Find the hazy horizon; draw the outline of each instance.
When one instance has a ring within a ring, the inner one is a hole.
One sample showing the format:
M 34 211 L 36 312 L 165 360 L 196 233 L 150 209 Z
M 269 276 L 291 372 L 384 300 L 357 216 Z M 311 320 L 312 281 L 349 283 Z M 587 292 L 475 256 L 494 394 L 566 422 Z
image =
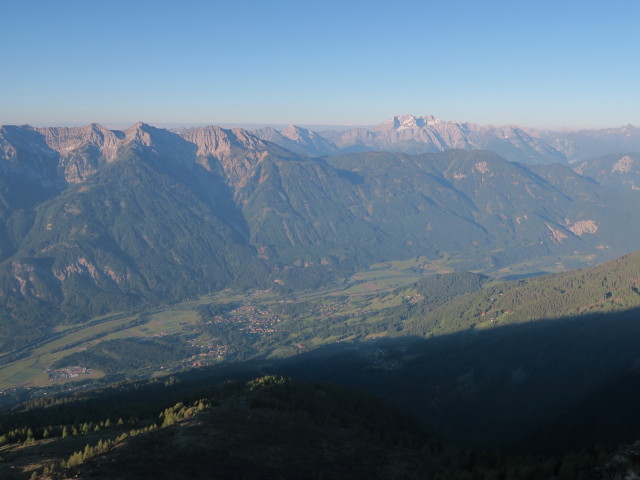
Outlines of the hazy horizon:
M 56 122 L 49 124 L 41 122 L 23 123 L 0 123 L 0 127 L 9 125 L 20 126 L 27 125 L 37 128 L 67 128 L 82 127 L 95 123 L 111 130 L 125 130 L 140 122 L 159 128 L 170 130 L 190 129 L 211 126 L 216 126 L 227 129 L 240 128 L 250 131 L 254 131 L 262 128 L 271 127 L 277 130 L 282 130 L 288 126 L 293 125 L 318 132 L 334 130 L 335 131 L 345 131 L 358 128 L 371 129 L 396 115 L 391 116 L 366 124 L 333 124 L 285 123 L 262 123 L 240 122 L 187 122 L 183 123 L 173 122 L 164 122 L 154 123 L 143 119 L 130 122 L 124 122 L 120 121 L 112 122 L 89 121 L 85 122 Z M 545 127 L 513 124 L 487 123 L 477 123 L 479 125 L 500 127 L 505 126 L 516 126 L 527 129 L 543 131 L 568 131 L 594 130 L 624 127 L 630 125 L 636 127 L 640 125 L 629 124 L 607 125 L 595 127 L 561 126 L 551 126 Z M 458 118 L 454 119 L 442 118 L 437 115 L 433 115 L 444 121 L 462 123 L 476 123 Z M 417 117 L 428 116 L 424 115 L 414 115 Z M 404 113 L 399 115 L 413 115 Z
M 228 3 L 194 1 L 186 5 L 168 1 L 127 3 L 117 0 L 106 5 L 72 0 L 62 3 L 35 1 L 3 4 L 5 27 L 0 34 L 5 49 L 0 91 L 0 124 L 81 125 L 96 122 L 105 125 L 132 125 L 141 120 L 154 125 L 313 125 L 318 126 L 375 125 L 394 115 L 406 113 L 433 114 L 443 119 L 487 125 L 517 125 L 533 128 L 605 128 L 640 123 L 640 101 L 636 81 L 640 67 L 633 61 L 640 34 L 636 26 L 640 4 L 625 2 L 539 2 L 521 5 L 501 0 L 482 3 L 465 1 L 454 4 L 407 2 L 400 6 L 374 1 L 303 3 L 289 1 Z

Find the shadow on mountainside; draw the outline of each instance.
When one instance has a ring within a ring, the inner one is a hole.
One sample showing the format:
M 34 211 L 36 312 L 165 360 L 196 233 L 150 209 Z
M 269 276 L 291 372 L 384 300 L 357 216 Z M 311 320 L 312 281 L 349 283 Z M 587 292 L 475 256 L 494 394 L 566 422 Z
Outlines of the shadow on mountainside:
M 636 407 L 640 399 L 640 308 L 619 313 L 591 315 L 483 330 L 475 330 L 427 339 L 408 337 L 355 344 L 331 346 L 269 365 L 270 371 L 303 380 L 319 380 L 333 382 L 370 391 L 407 409 L 425 419 L 458 445 L 490 449 L 524 450 L 528 452 L 557 453 L 599 443 L 613 445 L 634 440 L 640 435 L 640 412 Z
M 560 454 L 597 444 L 613 446 L 634 441 L 640 436 L 640 353 L 637 346 L 640 335 L 640 308 L 613 314 L 590 315 L 482 330 L 473 330 L 432 338 L 403 337 L 358 343 L 339 343 L 286 359 L 258 359 L 197 369 L 150 381 L 116 384 L 76 394 L 67 401 L 43 398 L 29 407 L 12 411 L 0 419 L 6 429 L 33 423 L 59 425 L 119 417 L 124 409 L 131 418 L 158 411 L 179 401 L 192 401 L 206 397 L 211 386 L 231 379 L 246 380 L 264 375 L 277 374 L 305 381 L 326 381 L 368 391 L 416 415 L 434 427 L 446 439 L 462 447 L 530 453 Z

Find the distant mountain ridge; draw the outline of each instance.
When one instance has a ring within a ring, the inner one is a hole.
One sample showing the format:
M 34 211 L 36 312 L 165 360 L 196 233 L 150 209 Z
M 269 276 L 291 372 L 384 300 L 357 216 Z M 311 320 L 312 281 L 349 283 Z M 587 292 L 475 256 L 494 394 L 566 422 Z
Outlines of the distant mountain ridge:
M 590 129 L 568 132 L 541 131 L 537 133 L 541 139 L 565 155 L 568 161 L 572 163 L 583 161 L 610 154 L 640 152 L 640 128 L 632 125 L 628 125 L 616 128 Z
M 293 125 L 290 125 L 284 129 L 279 131 L 271 127 L 266 127 L 253 132 L 257 137 L 277 144 L 292 151 L 306 156 L 315 157 L 336 153 L 340 150 L 337 146 L 314 131 Z
M 417 155 L 382 152 L 361 152 L 312 159 L 261 139 L 247 131 L 209 126 L 177 133 L 140 123 L 122 131 L 113 131 L 96 124 L 72 128 L 0 127 L 0 343 L 25 341 L 61 321 L 71 321 L 106 312 L 182 299 L 228 286 L 268 286 L 285 290 L 308 288 L 374 262 L 419 256 L 430 258 L 461 257 L 460 269 L 495 269 L 540 256 L 582 254 L 589 260 L 610 258 L 638 248 L 640 213 L 630 206 L 637 202 L 635 188 L 611 188 L 560 164 L 528 166 L 510 162 L 488 151 L 455 150 Z M 408 131 L 445 123 L 428 118 L 399 118 L 379 131 Z M 318 139 L 302 130 L 291 128 L 284 132 L 292 139 Z
M 372 128 L 358 128 L 345 131 L 326 131 L 317 133 L 300 127 L 290 126 L 280 132 L 270 127 L 253 132 L 259 137 L 311 157 L 342 153 L 373 151 L 377 150 L 416 154 L 457 149 L 494 151 L 508 160 L 527 164 L 572 163 L 608 154 L 640 151 L 640 129 L 631 125 L 618 128 L 567 132 L 538 130 L 511 125 L 505 126 L 485 126 L 467 122 L 445 121 L 434 116 L 397 115 Z M 302 135 L 289 133 L 293 130 L 305 133 Z
M 640 190 L 640 153 L 630 153 L 628 154 L 613 154 L 577 163 L 573 166 L 573 170 L 583 176 L 591 178 L 601 184 L 617 188 L 630 189 L 636 191 Z

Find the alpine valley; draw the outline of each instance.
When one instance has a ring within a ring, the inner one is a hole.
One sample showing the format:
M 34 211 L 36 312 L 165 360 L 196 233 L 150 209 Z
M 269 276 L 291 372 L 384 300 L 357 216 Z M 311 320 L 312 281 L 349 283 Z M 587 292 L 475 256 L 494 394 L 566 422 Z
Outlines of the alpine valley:
M 640 131 L 636 127 L 572 132 L 485 126 L 401 114 L 373 128 L 317 132 L 292 125 L 282 130 L 205 127 L 172 131 L 140 123 L 120 132 L 96 124 L 70 128 L 0 127 L 0 407 L 0 475 L 4 478 L 212 478 L 359 478 L 621 478 L 638 470 L 636 447 L 624 447 L 640 437 L 637 340 L 640 298 L 640 228 Z M 124 462 L 136 464 L 127 475 L 115 466 Z M 307 466 L 318 475 L 299 474 Z

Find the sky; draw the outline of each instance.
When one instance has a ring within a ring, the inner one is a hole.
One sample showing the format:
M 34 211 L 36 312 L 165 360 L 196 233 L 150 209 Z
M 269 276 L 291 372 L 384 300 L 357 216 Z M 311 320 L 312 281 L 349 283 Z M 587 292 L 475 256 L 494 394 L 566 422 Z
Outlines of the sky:
M 94 121 L 117 129 L 142 121 L 159 126 L 226 125 L 375 125 L 397 114 L 434 115 L 443 119 L 498 125 L 514 124 L 540 128 L 601 128 L 640 123 L 640 3 L 635 0 L 441 1 L 298 1 L 29 0 L 0 0 L 0 124 L 31 124 L 37 126 L 85 125 Z

